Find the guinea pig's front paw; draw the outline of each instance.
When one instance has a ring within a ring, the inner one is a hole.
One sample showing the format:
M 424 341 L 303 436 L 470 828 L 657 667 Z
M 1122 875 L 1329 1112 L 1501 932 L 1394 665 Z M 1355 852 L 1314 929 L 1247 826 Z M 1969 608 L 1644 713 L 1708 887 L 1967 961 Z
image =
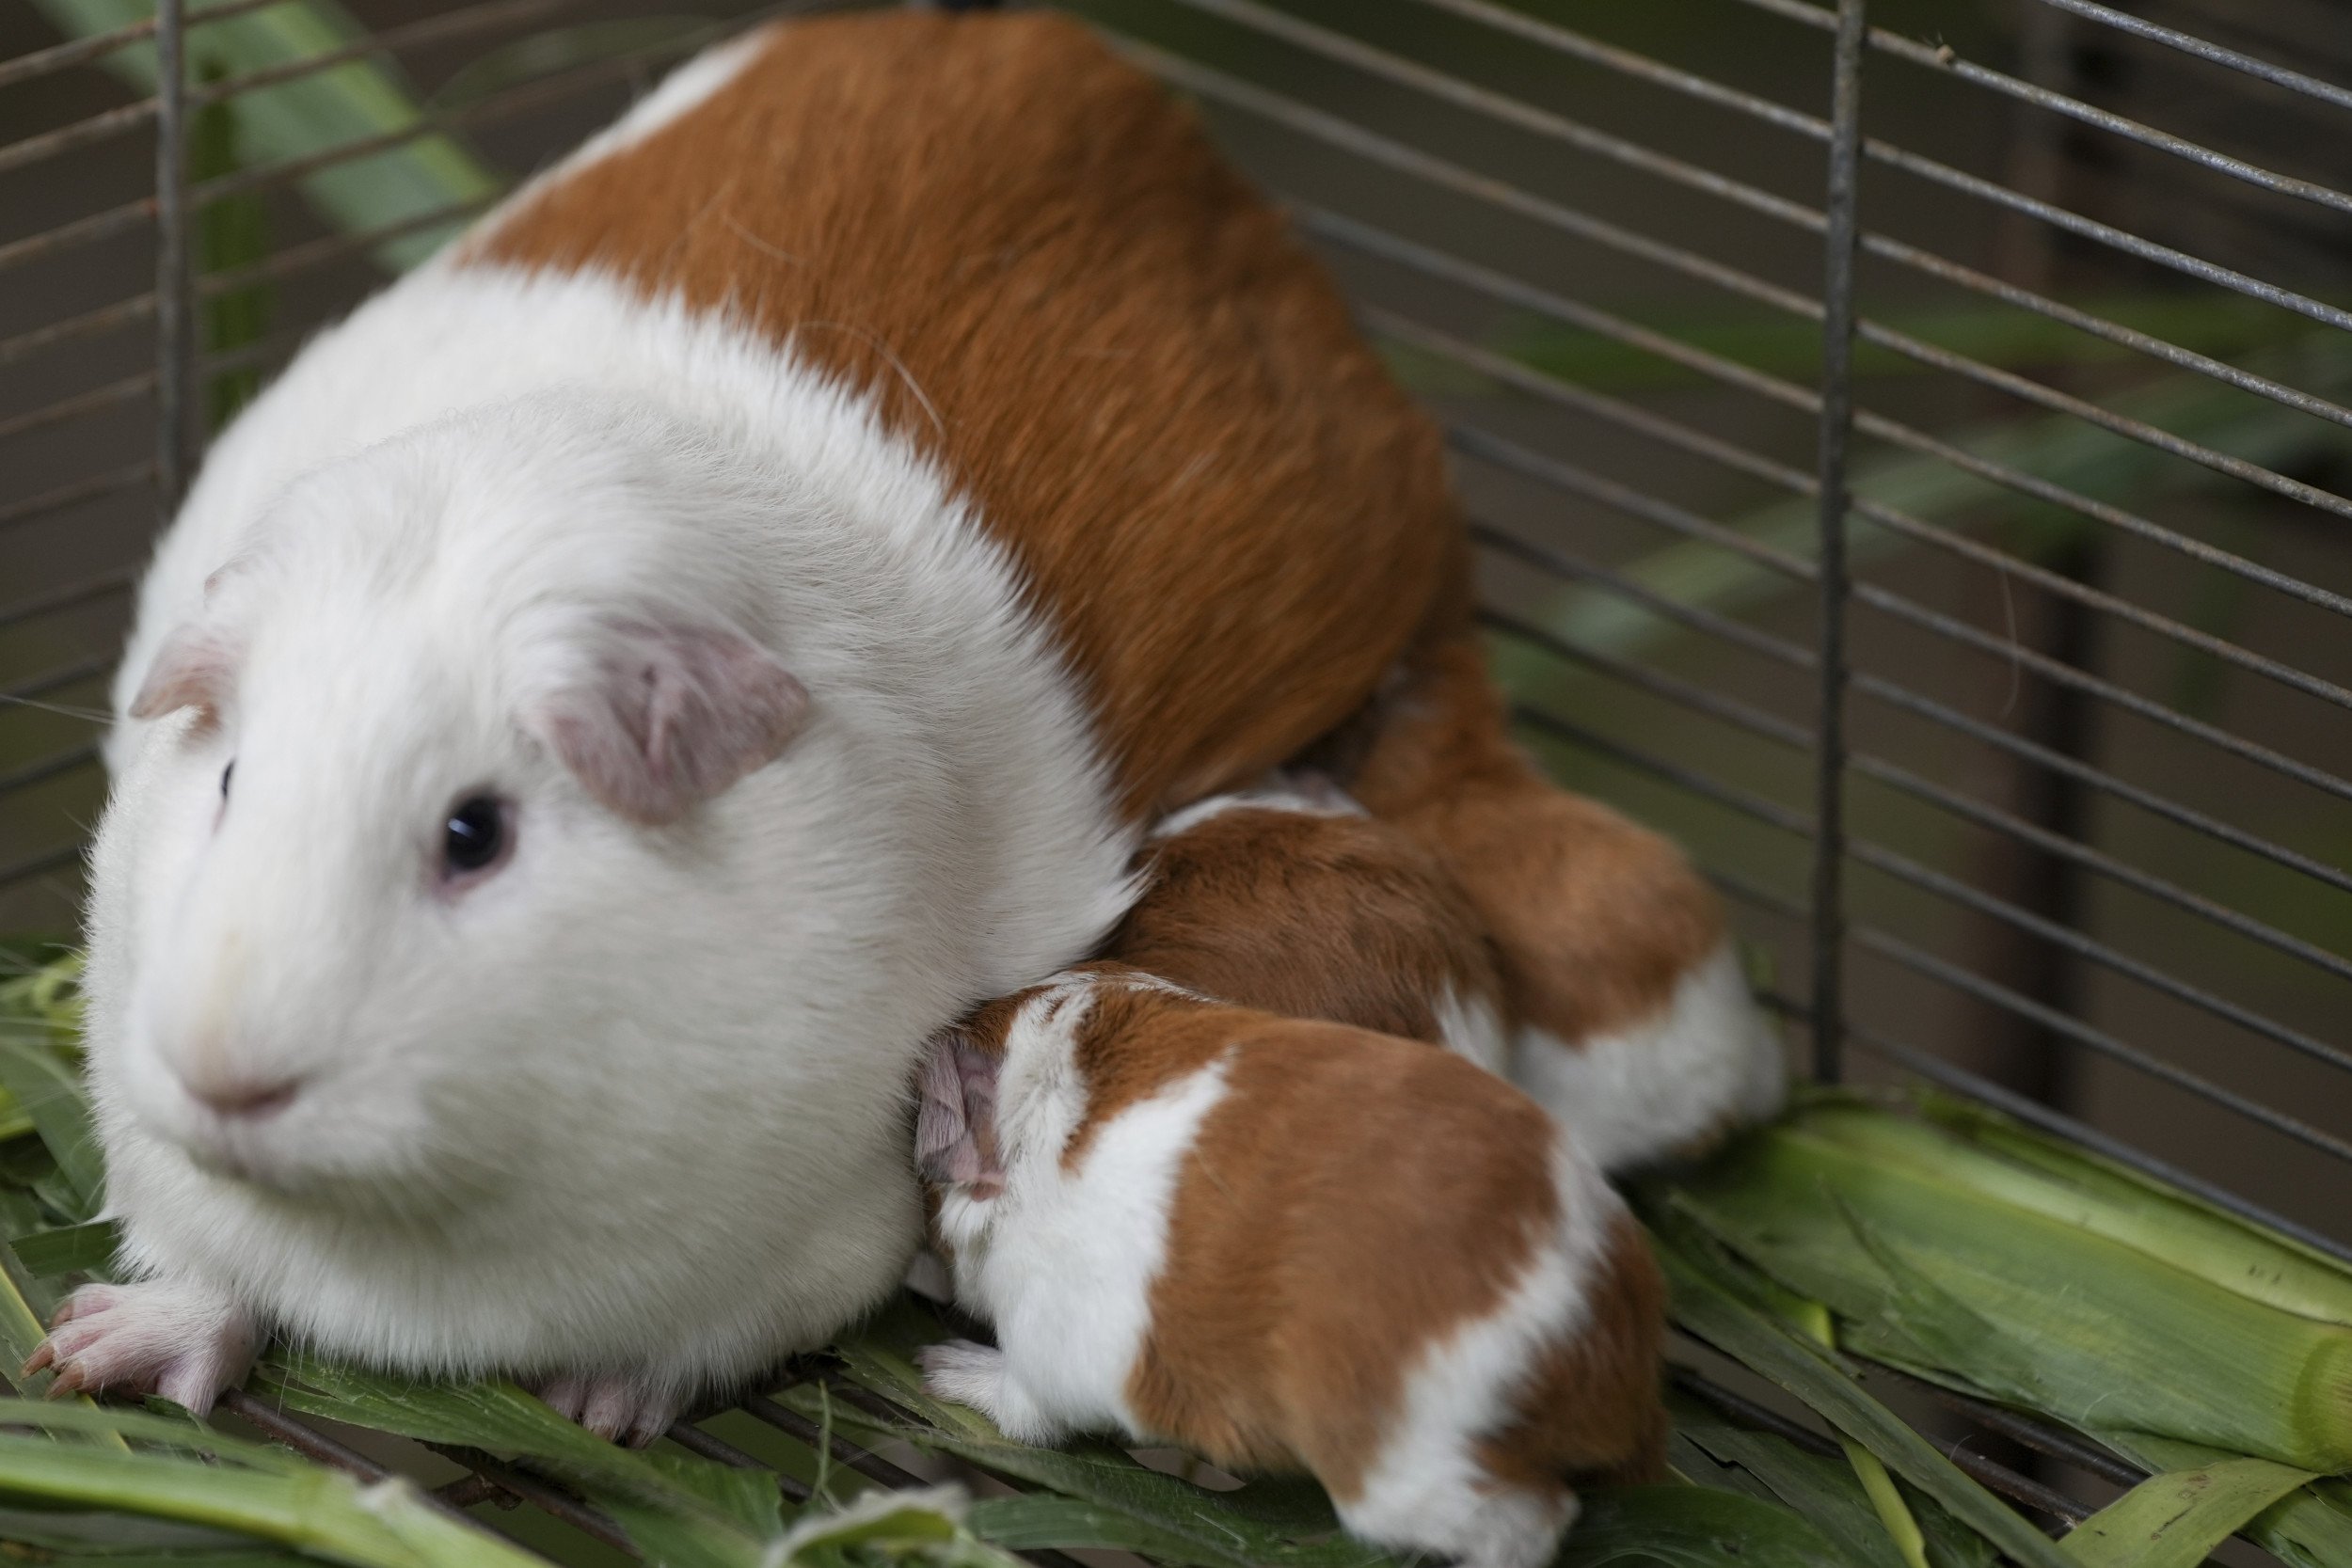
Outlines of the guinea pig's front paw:
M 206 1413 L 221 1392 L 243 1379 L 254 1357 L 255 1337 L 249 1317 L 222 1295 L 202 1288 L 164 1279 L 121 1286 L 92 1284 L 75 1291 L 58 1307 L 47 1337 L 24 1365 L 24 1376 L 54 1367 L 56 1374 L 47 1393 L 54 1398 L 79 1391 L 158 1395 L 199 1415 Z
M 660 1392 L 641 1380 L 622 1374 L 562 1374 L 533 1386 L 532 1391 L 553 1410 L 610 1441 L 644 1448 L 663 1434 L 682 1413 L 682 1402 L 675 1395 Z
M 1054 1442 L 1062 1434 L 1017 1384 L 1005 1353 L 976 1342 L 956 1339 L 925 1346 L 916 1354 L 927 1390 L 936 1397 L 968 1406 L 989 1418 L 1008 1436 L 1021 1442 L 1040 1445 Z

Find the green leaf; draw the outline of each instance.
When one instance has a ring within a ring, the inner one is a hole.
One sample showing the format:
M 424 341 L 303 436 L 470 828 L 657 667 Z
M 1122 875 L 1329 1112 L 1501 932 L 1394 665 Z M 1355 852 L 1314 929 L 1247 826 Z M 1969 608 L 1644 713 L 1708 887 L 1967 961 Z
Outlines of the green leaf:
M 36 1231 L 17 1237 L 10 1245 L 19 1262 L 37 1278 L 46 1279 L 69 1274 L 104 1268 L 111 1263 L 119 1242 L 119 1229 L 112 1221 L 96 1221 L 71 1227 Z
M 1021 1560 L 985 1541 L 965 1526 L 970 1502 L 961 1488 L 951 1486 L 914 1492 L 868 1494 L 834 1512 L 802 1520 L 783 1538 L 773 1560 L 816 1568 L 862 1568 L 878 1554 L 891 1562 L 926 1564 L 930 1568 L 1022 1568 Z
M 2067 1568 L 2070 1560 L 2026 1521 L 1955 1467 L 1930 1443 L 1864 1391 L 1838 1356 L 1752 1304 L 1703 1236 L 1663 1233 L 1654 1225 L 1653 1237 L 1672 1291 L 1674 1318 L 1681 1326 L 1792 1393 L 2025 1568 Z
M 1849 1560 L 1812 1525 L 1789 1510 L 1736 1493 L 1686 1486 L 1661 1485 L 1592 1491 L 1584 1495 L 1582 1511 L 1554 1568 L 1600 1568 L 1619 1562 L 1682 1568 L 1850 1568 Z
M 845 1432 L 870 1443 L 893 1436 L 957 1456 L 997 1474 L 1044 1487 L 1121 1517 L 1136 1530 L 1152 1532 L 1155 1557 L 1198 1568 L 1372 1568 L 1391 1560 L 1376 1549 L 1340 1534 L 1327 1502 L 1294 1485 L 1255 1484 L 1232 1492 L 1215 1492 L 1145 1466 L 1110 1443 L 1083 1440 L 1059 1449 L 1039 1449 L 1007 1438 L 977 1413 L 933 1399 L 924 1390 L 912 1356 L 918 1346 L 949 1336 L 934 1317 L 903 1296 L 834 1346 L 853 1381 L 888 1400 L 904 1414 L 893 1420 L 835 1401 L 833 1418 Z M 815 1390 L 804 1385 L 780 1398 L 811 1417 L 817 1413 Z
M 272 1357 L 257 1370 L 254 1390 L 284 1409 L 435 1443 L 485 1449 L 499 1457 L 526 1459 L 611 1513 L 647 1553 L 678 1568 L 739 1568 L 759 1562 L 779 1529 L 781 1503 L 772 1476 L 736 1470 L 690 1454 L 634 1451 L 612 1445 L 566 1419 L 521 1389 L 504 1383 L 450 1384 L 422 1382 L 307 1359 L 293 1363 Z
M 2295 1489 L 2314 1479 L 2313 1474 L 2259 1459 L 2237 1458 L 2189 1470 L 2171 1471 L 2153 1476 L 2081 1524 L 2063 1539 L 2063 1549 L 2086 1568 L 2196 1568 L 2215 1547 Z
M 1894 1119 L 1850 1104 L 1816 1107 L 1746 1140 L 1677 1188 L 1666 1201 L 1788 1290 L 1830 1303 L 1845 1348 L 2080 1427 L 2106 1424 L 2154 1432 L 2328 1474 L 2352 1463 L 2352 1331 L 2273 1307 L 2192 1270 L 2187 1237 L 2168 1256 L 2155 1242 L 2131 1246 L 1968 1181 L 1964 1148 L 1946 1162 L 1879 1148 L 1867 1130 Z
M 2333 1478 L 2312 1481 L 2256 1515 L 2244 1528 L 2244 1535 L 2295 1568 L 2352 1568 L 2352 1485 Z M 2206 1467 L 2237 1457 L 2200 1445 L 2127 1431 L 2099 1430 L 2088 1433 L 2141 1466 L 2156 1473 Z
M 72 1204 L 72 1219 L 88 1220 L 96 1211 L 103 1190 L 103 1162 L 84 1093 L 76 1075 L 52 1050 L 25 1040 L 0 1037 L 0 1080 L 31 1120 L 56 1161 Z
M 252 1539 L 241 1533 L 123 1513 L 42 1508 L 0 1508 L 0 1542 L 65 1553 L 175 1552 L 241 1550 L 254 1545 Z
M 76 1508 L 121 1510 L 246 1535 L 361 1568 L 524 1568 L 539 1560 L 493 1535 L 447 1516 L 405 1481 L 363 1486 L 346 1476 L 297 1460 L 249 1465 L 206 1465 L 188 1453 L 143 1451 L 54 1443 L 40 1437 L 0 1432 L 0 1497 Z M 89 1426 L 80 1418 L 98 1417 L 117 1433 L 151 1433 L 172 1423 L 130 1413 L 29 1406 L 25 1402 L 0 1402 L 0 1425 Z

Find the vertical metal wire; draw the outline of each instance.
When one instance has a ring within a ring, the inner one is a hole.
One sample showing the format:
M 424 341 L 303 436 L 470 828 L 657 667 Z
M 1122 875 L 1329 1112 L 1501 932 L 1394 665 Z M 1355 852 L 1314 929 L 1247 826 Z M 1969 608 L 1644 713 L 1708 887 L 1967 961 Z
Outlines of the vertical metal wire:
M 1845 1021 L 1843 1008 L 1844 890 L 1845 697 L 1849 673 L 1846 643 L 1848 458 L 1852 423 L 1851 350 L 1855 313 L 1862 56 L 1866 31 L 1865 0 L 1840 0 L 1834 55 L 1832 134 L 1829 150 L 1826 213 L 1822 388 L 1820 422 L 1819 664 L 1820 674 L 1812 908 L 1813 1074 L 1821 1082 L 1835 1083 L 1842 1077 Z
M 188 483 L 194 448 L 195 300 L 187 191 L 187 82 L 184 0 L 157 0 L 155 40 L 157 58 L 155 208 L 157 230 L 157 270 L 155 298 L 158 414 L 156 465 L 157 505 L 166 522 L 177 509 Z

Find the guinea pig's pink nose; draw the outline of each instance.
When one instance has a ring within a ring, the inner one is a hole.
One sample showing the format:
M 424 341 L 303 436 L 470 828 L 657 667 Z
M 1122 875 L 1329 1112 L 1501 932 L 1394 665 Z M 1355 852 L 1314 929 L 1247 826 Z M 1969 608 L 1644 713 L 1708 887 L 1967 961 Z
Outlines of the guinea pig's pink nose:
M 302 1085 L 298 1077 L 268 1081 L 247 1079 L 185 1080 L 189 1094 L 221 1117 L 231 1118 L 262 1119 L 285 1108 L 296 1096 Z

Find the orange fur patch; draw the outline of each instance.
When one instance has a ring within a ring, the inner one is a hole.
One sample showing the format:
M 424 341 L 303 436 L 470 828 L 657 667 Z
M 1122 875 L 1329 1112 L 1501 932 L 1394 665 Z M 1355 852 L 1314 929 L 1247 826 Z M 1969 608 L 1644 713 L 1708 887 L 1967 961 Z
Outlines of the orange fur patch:
M 1150 885 L 1107 942 L 1108 956 L 1209 996 L 1270 1013 L 1324 1020 L 1439 1044 L 1438 998 L 1502 1004 L 1495 958 L 1473 906 L 1432 852 L 1413 838 L 1374 819 L 1243 807 L 1227 811 L 1146 850 Z
M 1138 817 L 1234 785 L 1294 753 L 1362 705 L 1414 632 L 1464 548 L 1435 430 L 1404 398 L 1353 328 L 1339 294 L 1273 210 L 1215 153 L 1192 113 L 1073 22 L 1041 14 L 955 18 L 908 9 L 781 24 L 729 83 L 675 119 L 539 189 L 460 250 L 458 262 L 611 272 L 643 290 L 736 313 L 822 370 L 873 394 L 892 428 L 933 455 L 1016 558 L 1092 704 L 1122 802 Z
M 1463 637 L 1438 649 L 1375 713 L 1372 738 L 1349 788 L 1368 808 L 1436 850 L 1473 903 L 1500 958 L 1505 991 L 1515 1016 L 1570 1044 L 1638 1022 L 1665 1006 L 1680 978 L 1717 949 L 1725 934 L 1719 900 L 1674 845 L 1613 810 L 1551 784 L 1508 736 L 1505 712 L 1474 638 Z

